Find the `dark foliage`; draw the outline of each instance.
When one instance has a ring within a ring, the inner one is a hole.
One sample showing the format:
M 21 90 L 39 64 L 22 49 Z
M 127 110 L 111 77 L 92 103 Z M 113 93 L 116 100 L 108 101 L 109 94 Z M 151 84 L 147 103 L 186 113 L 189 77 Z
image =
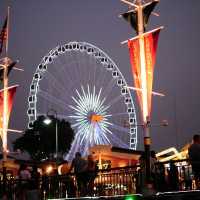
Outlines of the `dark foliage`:
M 53 159 L 56 149 L 56 120 L 54 116 L 50 116 L 52 123 L 48 125 L 44 124 L 44 122 L 45 116 L 39 116 L 37 120 L 35 121 L 33 125 L 33 129 L 27 129 L 22 137 L 19 138 L 14 141 L 14 150 L 20 149 L 20 150 L 24 152 L 24 151 L 28 152 L 32 159 L 37 161 L 45 159 Z M 65 153 L 66 153 L 70 150 L 71 144 L 74 138 L 74 132 L 69 122 L 62 120 L 57 119 L 58 135 L 58 150 L 60 157 Z

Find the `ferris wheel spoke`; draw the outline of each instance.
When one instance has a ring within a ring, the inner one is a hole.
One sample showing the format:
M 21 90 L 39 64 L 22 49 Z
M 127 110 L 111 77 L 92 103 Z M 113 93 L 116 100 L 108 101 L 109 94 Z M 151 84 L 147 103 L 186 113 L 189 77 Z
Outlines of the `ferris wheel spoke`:
M 88 105 L 88 110 L 92 109 L 91 108 L 92 102 L 91 101 L 91 97 L 90 88 L 88 84 L 87 86 L 87 98 L 90 102 Z
M 81 120 L 83 121 L 78 121 L 77 123 L 77 121 L 74 123 L 72 125 L 73 129 L 75 127 L 79 127 L 77 128 L 82 129 L 82 127 L 86 127 L 88 125 L 87 120 Z
M 94 58 L 93 55 L 89 55 L 88 64 L 87 62 L 88 66 L 92 66 L 93 68 L 93 70 L 90 70 L 88 76 L 89 74 L 89 81 L 94 84 L 96 81 L 96 77 L 98 74 L 97 75 L 97 70 L 99 67 L 99 65 Z
M 113 106 L 117 103 L 122 99 L 123 99 L 123 96 L 121 95 L 119 95 L 117 96 L 110 101 L 109 104 L 111 106 Z
M 81 54 L 80 57 L 80 59 L 78 59 L 78 63 L 77 67 L 78 73 L 78 77 L 83 77 L 83 79 L 81 80 L 86 81 L 88 78 L 88 76 L 86 72 L 84 71 L 86 70 L 82 70 L 82 66 L 85 65 L 85 61 L 86 62 L 84 57 L 86 57 Z M 81 84 L 83 84 L 82 82 Z
M 110 107 L 111 106 L 104 106 L 106 107 L 103 106 L 97 109 L 97 111 L 98 113 L 104 116 L 106 115 L 106 111 L 108 111 Z
M 102 89 L 101 87 L 97 96 L 96 95 L 95 106 L 97 103 L 98 105 L 100 101 L 100 97 L 102 90 Z
M 99 100 L 97 104 L 98 104 L 97 110 L 96 110 L 98 113 L 104 103 L 106 99 L 107 98 L 103 98 L 100 102 Z
M 83 144 L 83 141 L 87 141 L 86 137 L 87 139 L 88 137 L 89 131 L 89 127 L 87 126 L 83 126 L 81 129 L 79 126 L 80 130 L 79 132 L 80 132 L 82 137 L 81 138 L 80 144 Z
M 79 110 L 82 115 L 86 115 L 87 114 L 87 110 L 83 107 L 84 106 L 80 104 L 82 103 L 78 104 L 80 103 L 77 103 L 76 107 L 72 105 L 69 105 L 70 108 L 78 112 L 79 112 Z
M 80 106 L 76 107 L 75 107 L 71 105 L 67 106 L 74 110 L 78 112 L 77 113 L 82 115 L 86 115 L 86 112 L 83 110 L 78 107 Z
M 68 91 L 67 94 L 69 94 L 74 90 L 74 86 L 80 84 L 80 78 L 78 77 L 83 77 L 83 73 L 81 74 L 80 75 L 79 71 L 81 71 L 76 68 L 79 66 L 79 63 L 76 63 L 76 66 L 74 66 L 72 65 L 76 62 L 72 61 L 73 60 L 72 56 L 68 56 L 70 57 L 70 61 L 65 58 L 64 61 L 65 59 L 64 63 L 61 63 L 61 68 L 64 70 L 61 70 L 62 76 L 64 75 L 65 75 L 64 78 L 62 77 L 63 78 L 61 79 L 66 79 Z M 66 101 L 68 102 L 70 101 L 67 97 Z M 69 68 L 70 68 L 70 70 L 66 70 Z M 75 73 L 70 73 L 72 71 Z M 73 78 L 74 76 L 75 74 L 75 78 Z M 75 57 L 74 59 L 76 60 Z M 67 67 L 66 65 L 67 62 Z M 77 74 L 78 73 L 78 76 Z
M 87 66 L 85 64 L 85 60 L 83 57 L 80 58 L 80 62 L 76 62 L 75 66 L 74 64 L 74 68 L 75 80 L 77 80 L 79 83 L 80 86 L 80 83 L 83 84 L 81 83 L 84 79 L 84 81 L 87 80 L 87 73 L 83 70 L 81 69 L 81 65 L 83 66 Z M 76 59 L 75 59 L 76 61 L 78 60 Z M 80 64 L 81 62 L 82 64 Z M 76 56 L 77 58 L 77 55 Z
M 58 119 L 70 119 L 70 116 L 64 115 L 58 113 L 57 116 Z M 37 112 L 37 116 L 45 116 L 48 114 L 45 112 Z
M 59 59 L 57 60 L 59 68 L 61 69 L 60 71 L 61 77 L 64 75 L 66 75 L 67 82 L 69 83 L 73 83 L 73 78 L 72 80 L 73 74 L 71 74 L 69 69 L 72 63 L 72 61 L 71 56 L 67 56 L 67 58 L 71 58 L 67 60 L 66 59 L 65 57 L 63 61 L 63 59 Z M 55 69 L 57 68 L 55 65 Z
M 100 111 L 102 113 L 107 110 L 110 106 L 108 105 L 109 106 L 105 106 L 103 105 L 106 99 L 107 98 L 104 98 L 100 101 L 99 99 L 96 103 L 95 101 L 96 109 L 95 111 L 99 113 Z
M 88 133 L 87 132 L 87 137 L 85 138 L 86 142 L 87 144 L 87 142 L 91 144 L 92 144 L 92 137 L 94 134 L 95 129 L 94 128 L 92 124 L 90 124 L 87 131 Z
M 70 115 L 65 117 L 76 119 L 87 119 L 87 117 L 83 117 L 80 115 Z
M 111 128 L 115 130 L 121 131 L 127 133 L 129 133 L 129 128 L 124 127 L 116 124 L 112 124 Z
M 111 139 L 114 144 L 116 144 L 122 148 L 124 148 L 128 149 L 129 147 L 129 145 L 128 145 L 119 138 L 114 135 L 116 134 L 112 134 L 112 135 Z
M 65 102 L 62 101 L 57 99 L 57 98 L 51 95 L 45 91 L 40 90 L 40 93 L 39 91 L 38 95 L 49 102 L 53 105 L 56 105 L 62 108 L 63 109 L 67 110 L 68 111 L 69 109 L 65 103 Z
M 102 134 L 104 137 L 105 138 L 108 140 L 109 140 L 106 134 L 107 133 L 109 133 L 109 135 L 112 135 L 112 132 L 109 130 L 108 125 L 107 127 L 104 123 L 103 125 L 101 125 L 100 129 L 102 130 Z
M 77 51 L 76 53 L 73 57 L 72 55 L 73 63 L 72 61 L 73 65 L 72 63 L 73 69 L 73 75 L 72 76 L 74 80 L 79 80 L 80 82 L 80 74 L 79 70 L 80 72 L 79 68 L 78 70 L 79 64 L 77 61 Z
M 120 113 L 113 113 L 112 115 L 108 115 L 107 118 L 113 117 L 112 118 L 120 116 L 127 116 L 127 112 L 122 112 Z
M 89 83 L 91 82 L 91 71 L 90 73 L 91 69 L 83 70 L 80 69 L 80 71 L 83 73 L 79 75 L 81 76 L 79 77 L 84 77 L 82 79 L 81 86 L 85 85 L 83 86 L 85 86 Z M 87 66 L 89 66 L 86 60 L 84 60 L 86 59 L 82 57 L 81 59 L 82 61 L 82 65 Z
M 98 64 L 97 65 L 95 61 L 95 63 L 93 62 L 94 67 L 95 65 L 93 72 L 93 80 L 94 84 L 96 81 L 96 74 L 98 76 L 97 72 Z M 93 60 L 94 60 L 94 59 L 93 58 Z
M 91 132 L 90 137 L 90 141 L 93 146 L 95 143 L 95 137 L 97 134 L 98 128 L 95 123 L 91 123 L 90 130 Z
M 100 138 L 103 140 L 103 144 L 111 144 L 111 141 L 109 140 L 107 136 L 105 137 Z
M 54 92 L 53 88 L 54 89 L 56 90 L 54 91 L 58 91 L 60 95 L 65 94 L 69 94 L 70 90 L 69 88 L 69 84 L 68 83 L 68 87 L 63 87 L 65 86 L 61 83 L 62 79 L 60 78 L 61 79 L 54 77 L 56 76 L 52 74 L 52 72 L 47 71 L 46 74 L 45 79 L 47 79 L 49 83 L 49 87 L 50 89 L 48 90 L 53 90 Z M 59 69 L 58 66 L 57 68 Z
M 101 122 L 101 126 L 106 127 L 108 127 L 112 125 L 112 123 L 108 121 L 107 122 L 107 118 L 106 120 L 105 118 L 103 122 Z M 108 133 L 109 131 L 112 135 L 112 131 L 111 133 L 108 129 Z
M 92 72 L 90 68 L 88 68 L 88 70 L 84 72 L 83 73 L 84 79 L 85 77 L 84 85 L 88 84 L 88 83 L 93 82 L 92 78 L 93 74 L 92 76 L 93 70 Z M 90 55 L 87 55 L 88 59 L 86 59 L 82 57 L 82 63 L 84 63 L 84 65 L 89 67 L 90 66 L 91 66 L 90 62 L 91 60 Z M 86 81 L 87 79 L 87 82 Z
M 82 110 L 86 112 L 88 111 L 88 107 L 86 105 L 87 101 L 85 101 L 84 97 L 82 97 L 78 91 L 77 89 L 76 92 L 79 98 L 79 100 L 75 100 L 77 99 L 74 97 L 71 98 L 76 102 L 77 106 L 78 107 Z
M 60 119 L 68 119 L 69 121 L 70 118 L 71 117 L 66 115 L 60 114 L 58 112 L 57 117 Z
M 76 105 L 77 109 L 77 111 L 85 115 L 87 115 L 88 111 L 86 108 L 85 109 L 83 105 L 80 104 L 82 103 Z M 73 106 L 70 107 L 73 108 Z M 74 110 L 75 110 L 75 109 L 74 108 Z
M 97 144 L 106 144 L 110 143 L 110 142 L 106 135 L 104 134 L 98 135 L 100 134 L 96 135 L 98 134 L 95 135 L 96 137 Z M 102 131 L 101 131 L 102 133 L 104 132 Z M 102 128 L 101 127 L 101 129 L 102 129 Z
M 83 156 L 86 156 L 89 152 L 89 147 L 92 145 L 88 142 L 90 141 L 86 141 L 86 143 L 84 145 L 83 152 Z
M 56 78 L 53 74 L 47 71 L 46 73 L 46 77 L 51 84 L 51 87 L 56 88 L 54 89 L 59 90 L 60 94 L 62 91 L 64 94 L 70 92 L 66 89 L 68 88 L 65 88 L 61 82 L 59 80 L 61 79 Z
M 105 81 L 107 80 L 106 77 L 107 79 L 109 75 L 110 78 L 109 74 L 104 72 L 105 71 L 104 66 L 102 67 L 100 67 L 100 71 L 97 77 L 96 84 L 96 85 L 100 85 L 103 86 Z
M 75 153 L 79 151 L 80 139 L 80 137 L 75 136 L 75 138 L 72 143 L 70 151 L 66 157 L 67 160 L 70 161 L 74 158 Z
M 78 127 L 77 132 L 79 134 L 84 135 L 86 128 L 88 130 L 89 123 L 86 121 L 83 123 L 80 122 L 73 124 L 73 127 Z
M 106 119 L 113 116 L 111 115 L 113 114 L 103 114 L 103 115 Z
M 104 89 L 103 94 L 103 96 L 107 97 L 111 94 L 113 93 L 111 92 L 113 88 L 116 84 L 116 80 L 115 79 L 111 79 Z

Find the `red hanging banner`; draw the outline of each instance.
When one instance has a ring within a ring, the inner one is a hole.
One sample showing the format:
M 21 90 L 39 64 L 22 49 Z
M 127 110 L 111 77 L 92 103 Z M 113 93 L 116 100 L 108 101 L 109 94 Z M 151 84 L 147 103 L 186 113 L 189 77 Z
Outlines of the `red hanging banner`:
M 129 49 L 131 66 L 132 70 L 132 74 L 134 81 L 134 86 L 136 89 L 136 91 L 141 111 L 143 117 L 143 121 L 147 121 L 144 115 L 144 109 L 148 110 L 146 115 L 150 117 L 151 109 L 152 90 L 153 80 L 154 67 L 155 63 L 156 53 L 157 46 L 160 29 L 155 29 L 157 30 L 147 33 L 128 41 L 128 45 Z M 142 77 L 141 69 L 141 65 L 145 65 L 145 76 L 147 77 Z M 145 78 L 145 90 L 147 94 L 146 97 L 143 92 L 144 86 L 144 84 L 142 82 Z M 146 106 L 148 108 L 144 108 L 145 105 L 143 105 L 145 101 L 147 102 Z M 143 89 L 142 87 L 142 83 L 143 85 Z
M 7 118 L 6 124 L 8 129 L 8 124 L 10 115 L 12 108 L 14 95 L 15 95 L 17 87 L 17 85 L 12 87 L 7 88 L 7 97 L 8 101 L 7 108 L 7 113 L 6 120 Z M 1 137 L 2 139 L 3 127 L 3 119 L 4 103 L 4 90 L 0 90 L 0 129 Z
M 140 89 L 141 89 L 141 78 L 140 61 L 140 51 L 139 40 L 137 39 L 129 41 L 128 42 L 129 51 L 130 55 L 130 59 L 132 70 L 132 74 L 134 82 L 134 87 Z M 136 95 L 137 93 L 138 101 L 142 112 L 142 94 L 140 90 L 136 90 Z

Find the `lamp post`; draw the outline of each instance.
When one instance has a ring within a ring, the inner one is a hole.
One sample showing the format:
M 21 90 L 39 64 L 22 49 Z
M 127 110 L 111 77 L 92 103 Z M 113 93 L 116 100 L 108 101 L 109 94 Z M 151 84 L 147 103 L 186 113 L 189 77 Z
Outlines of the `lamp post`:
M 53 113 L 55 117 L 55 135 L 56 139 L 55 137 L 56 141 L 56 146 L 55 153 L 56 163 L 57 165 L 58 157 L 58 124 L 57 120 L 58 122 L 57 117 L 57 111 L 53 109 L 50 109 L 49 111 L 48 109 L 47 116 L 44 120 L 44 122 L 46 125 L 50 125 L 48 124 L 52 123 L 52 119 L 50 117 L 50 112 L 54 112 Z

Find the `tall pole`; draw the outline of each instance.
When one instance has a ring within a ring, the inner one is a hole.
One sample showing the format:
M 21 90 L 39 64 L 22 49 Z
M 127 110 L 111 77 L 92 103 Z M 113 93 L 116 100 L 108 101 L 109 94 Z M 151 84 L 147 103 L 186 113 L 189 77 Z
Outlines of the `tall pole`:
M 7 28 L 6 39 L 7 37 L 6 42 L 6 56 L 8 56 L 8 51 L 9 37 L 9 29 L 8 31 L 9 27 L 10 19 L 9 20 L 10 16 L 10 8 L 8 5 L 7 16 Z
M 6 57 L 5 60 L 5 62 L 3 66 L 4 70 L 3 71 L 3 89 L 4 87 L 3 94 L 3 118 L 2 137 L 2 150 L 3 158 L 2 162 L 3 174 L 3 192 L 6 193 L 6 184 L 7 178 L 6 171 L 7 153 L 7 118 L 8 102 L 7 104 L 8 98 L 8 90 L 7 92 L 8 84 L 7 70 L 8 62 L 8 57 Z
M 144 137 L 144 141 L 145 159 L 146 179 L 146 181 L 149 181 L 151 175 L 150 172 L 150 145 L 151 141 L 150 136 L 150 119 L 148 115 L 148 105 L 147 86 L 146 67 L 145 49 L 144 44 L 144 35 L 143 37 L 144 29 L 143 12 L 143 8 L 141 0 L 137 0 L 137 6 L 138 4 L 137 11 L 137 16 L 138 22 L 137 20 L 138 28 L 139 41 L 140 47 L 140 57 L 141 73 L 141 77 L 142 97 L 142 111 L 144 126 L 143 125 Z
M 9 16 L 9 8 L 8 6 L 7 21 L 8 25 L 7 23 L 6 38 L 7 36 L 6 45 L 6 54 L 4 67 L 3 74 L 3 89 L 4 87 L 3 96 L 4 100 L 3 101 L 3 134 L 2 138 L 3 142 L 3 161 L 6 162 L 7 160 L 7 126 L 8 118 L 7 120 L 8 106 L 8 89 L 7 91 L 8 85 L 8 68 L 7 68 L 9 64 L 8 53 L 8 38 Z
M 3 79 L 4 90 L 3 93 L 3 128 L 2 141 L 3 151 L 2 149 L 3 156 L 3 160 L 2 164 L 3 168 L 3 190 L 5 193 L 6 189 L 6 171 L 7 153 L 7 120 L 8 102 L 8 89 L 7 91 L 8 85 L 8 79 L 7 74 L 8 68 L 7 70 L 8 63 L 8 59 L 6 56 L 6 61 L 4 66 Z
M 144 136 L 145 163 L 146 181 L 148 183 L 150 179 L 151 175 L 150 170 L 150 144 L 151 146 L 150 130 L 151 124 L 150 120 L 151 100 L 151 96 L 149 95 L 156 94 L 160 94 L 152 92 L 153 71 L 153 67 L 155 58 L 155 54 L 157 46 L 157 42 L 159 31 L 158 31 L 154 36 L 150 31 L 148 34 L 144 34 L 145 31 L 144 28 L 147 24 L 149 16 L 157 3 L 160 1 L 158 0 L 153 0 L 146 2 L 148 3 L 143 3 L 143 0 L 135 0 L 132 4 L 130 0 L 120 0 L 123 2 L 134 8 L 134 10 L 123 14 L 124 19 L 129 22 L 136 31 L 138 35 L 136 37 L 126 41 L 122 42 L 122 44 L 128 42 L 128 44 L 130 51 L 132 69 L 135 80 L 136 90 L 140 90 L 137 93 L 140 103 L 140 107 L 142 116 L 142 120 Z M 147 9 L 149 13 L 145 13 L 145 8 Z M 133 42 L 130 41 L 133 40 Z
M 6 162 L 7 160 L 7 124 L 8 118 L 7 120 L 8 106 L 8 89 L 7 91 L 8 85 L 8 79 L 7 75 L 8 69 L 7 70 L 8 63 L 8 59 L 6 56 L 6 61 L 3 74 L 3 82 L 4 86 L 3 95 L 4 100 L 3 101 L 3 138 L 2 136 L 3 140 L 3 161 Z
M 58 162 L 58 122 L 57 115 L 57 111 L 53 109 L 50 109 L 49 111 L 48 109 L 47 116 L 51 115 L 48 113 L 53 112 L 54 113 L 55 119 L 55 144 L 56 148 L 55 146 L 55 151 L 56 165 Z
M 57 116 L 57 112 L 55 112 L 56 114 L 56 164 L 58 164 L 58 123 Z
M 8 6 L 7 17 L 7 21 L 6 38 L 7 36 L 6 43 L 6 55 L 4 67 L 3 74 L 3 90 L 4 88 L 3 95 L 3 128 L 2 141 L 3 151 L 2 149 L 3 157 L 3 164 L 2 162 L 3 168 L 3 189 L 5 193 L 6 185 L 6 171 L 7 153 L 7 126 L 8 118 L 7 120 L 8 106 L 8 92 L 7 87 L 8 89 L 8 68 L 7 68 L 9 64 L 8 53 L 8 36 L 9 30 L 8 32 L 9 22 L 9 8 Z

